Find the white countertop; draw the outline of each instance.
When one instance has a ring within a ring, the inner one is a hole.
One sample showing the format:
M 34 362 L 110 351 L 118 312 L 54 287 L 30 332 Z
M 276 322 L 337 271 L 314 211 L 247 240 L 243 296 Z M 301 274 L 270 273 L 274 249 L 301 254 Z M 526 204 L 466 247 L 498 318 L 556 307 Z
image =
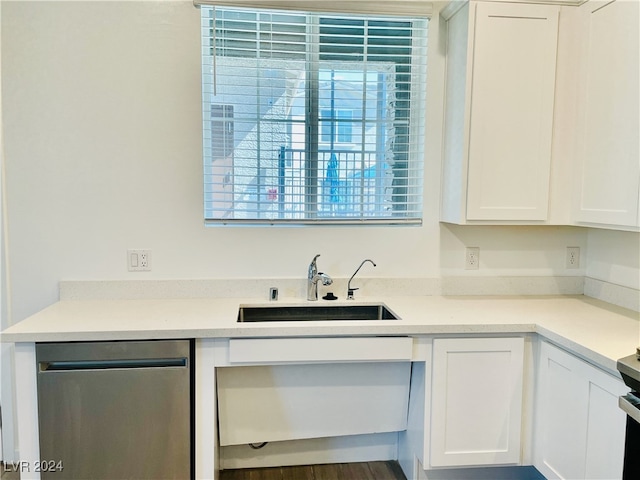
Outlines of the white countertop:
M 538 333 L 610 372 L 616 372 L 616 359 L 632 354 L 640 344 L 640 313 L 580 295 L 570 296 L 480 296 L 450 297 L 444 296 L 364 297 L 349 304 L 382 302 L 399 316 L 401 320 L 362 321 L 236 323 L 238 308 L 240 304 L 265 305 L 311 304 L 305 300 L 282 298 L 275 303 L 253 298 L 111 300 L 63 300 L 3 331 L 2 342 L 31 342 L 195 338 L 368 335 L 486 334 L 497 333 Z M 347 301 L 329 302 L 321 300 L 317 303 L 343 304 Z

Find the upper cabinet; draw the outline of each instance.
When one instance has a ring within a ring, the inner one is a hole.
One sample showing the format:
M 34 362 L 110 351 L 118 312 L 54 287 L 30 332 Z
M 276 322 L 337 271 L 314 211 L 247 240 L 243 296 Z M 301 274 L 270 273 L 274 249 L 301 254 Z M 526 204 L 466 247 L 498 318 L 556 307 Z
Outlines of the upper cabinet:
M 583 38 L 582 67 L 579 86 L 578 119 L 578 143 L 576 147 L 574 198 L 574 223 L 581 225 L 588 225 L 636 230 L 639 225 L 640 181 L 639 121 L 640 105 L 639 61 L 640 57 L 639 18 L 639 1 L 595 1 L 591 0 L 580 7 Z
M 447 25 L 447 43 L 443 175 L 441 221 L 453 223 L 544 223 L 548 220 L 550 179 L 559 7 L 554 5 L 472 1 L 468 2 L 452 2 L 442 13 Z

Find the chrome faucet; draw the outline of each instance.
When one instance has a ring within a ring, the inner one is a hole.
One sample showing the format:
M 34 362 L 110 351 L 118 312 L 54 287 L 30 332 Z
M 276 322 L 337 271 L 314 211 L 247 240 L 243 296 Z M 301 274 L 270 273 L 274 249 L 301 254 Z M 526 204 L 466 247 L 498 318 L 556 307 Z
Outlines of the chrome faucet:
M 308 269 L 307 288 L 307 300 L 312 301 L 318 301 L 318 281 L 321 281 L 323 285 L 331 285 L 333 281 L 331 277 L 317 270 L 316 260 L 321 254 L 317 254 L 313 259 L 310 264 Z
M 347 299 L 353 300 L 354 299 L 354 295 L 353 294 L 355 290 L 358 290 L 358 288 L 352 288 L 350 285 L 351 280 L 353 279 L 360 269 L 366 262 L 370 262 L 375 268 L 377 266 L 376 265 L 373 261 L 369 259 L 365 259 L 356 270 L 349 280 L 348 285 Z

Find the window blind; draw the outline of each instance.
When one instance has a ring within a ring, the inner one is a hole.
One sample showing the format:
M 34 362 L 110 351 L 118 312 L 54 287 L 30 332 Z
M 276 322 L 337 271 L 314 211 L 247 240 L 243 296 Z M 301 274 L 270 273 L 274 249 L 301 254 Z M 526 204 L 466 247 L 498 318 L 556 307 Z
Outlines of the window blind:
M 206 223 L 379 224 L 420 223 L 422 218 L 427 19 L 273 10 L 202 6 L 203 69 L 204 210 Z

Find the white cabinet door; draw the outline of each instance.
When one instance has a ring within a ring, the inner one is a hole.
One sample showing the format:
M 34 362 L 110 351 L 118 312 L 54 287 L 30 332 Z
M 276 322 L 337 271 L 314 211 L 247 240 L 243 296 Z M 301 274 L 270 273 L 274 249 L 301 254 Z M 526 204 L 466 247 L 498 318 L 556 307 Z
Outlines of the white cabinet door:
M 552 6 L 479 3 L 476 12 L 474 54 L 472 80 L 469 143 L 469 172 L 467 206 L 467 219 L 472 220 L 546 220 L 548 207 L 558 22 L 558 8 Z
M 576 479 L 584 478 L 584 453 L 586 449 L 587 383 L 578 370 L 581 366 L 580 362 L 566 353 L 542 342 L 540 361 L 538 367 L 538 388 L 535 405 L 536 415 L 534 426 L 536 431 L 534 445 L 535 450 L 534 465 L 548 478 L 557 478 Z
M 433 343 L 431 430 L 430 437 L 430 463 L 431 467 L 473 465 L 518 464 L 520 460 L 520 453 L 523 377 L 524 338 L 473 338 L 435 339 Z
M 625 413 L 618 407 L 618 397 L 624 394 L 628 391 L 623 382 L 593 368 L 589 381 L 587 422 L 587 435 L 585 469 L 585 479 L 604 479 L 621 478 L 622 472 L 626 418 Z
M 583 6 L 586 35 L 583 54 L 584 66 L 581 83 L 581 96 L 579 117 L 581 134 L 576 165 L 577 170 L 574 203 L 574 215 L 576 222 L 592 223 L 632 227 L 639 226 L 638 211 L 640 188 L 640 160 L 639 137 L 640 97 L 639 66 L 640 56 L 639 19 L 640 1 L 591 1 Z
M 515 4 L 498 2 L 471 2 L 449 18 L 447 26 L 447 61 L 442 220 L 457 223 L 478 221 L 493 222 L 540 222 L 548 220 L 548 209 L 559 7 L 551 5 Z
M 534 465 L 547 479 L 610 479 L 621 478 L 625 435 L 625 415 L 618 407 L 618 397 L 627 391 L 622 381 L 562 350 L 542 341 L 538 366 L 534 429 Z

